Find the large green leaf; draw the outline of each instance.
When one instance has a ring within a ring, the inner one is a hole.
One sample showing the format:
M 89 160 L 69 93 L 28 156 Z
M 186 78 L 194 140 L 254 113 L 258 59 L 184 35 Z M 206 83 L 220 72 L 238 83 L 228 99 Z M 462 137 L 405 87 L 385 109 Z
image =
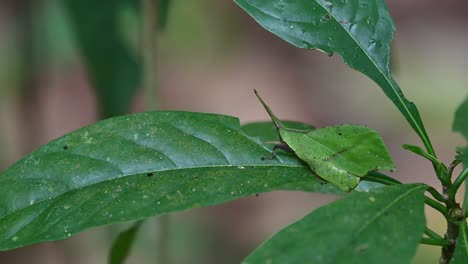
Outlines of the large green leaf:
M 15 164 L 0 175 L 0 250 L 6 250 L 38 242 L 62 239 L 87 228 L 111 223 L 141 219 L 174 211 L 218 204 L 262 192 L 277 190 L 299 190 L 343 194 L 339 189 L 330 184 L 324 184 L 297 158 L 281 154 L 274 160 L 261 160 L 263 156 L 269 155 L 271 150 L 257 139 L 248 137 L 241 132 L 238 119 L 219 115 L 183 112 L 149 112 L 105 120 L 71 133 L 49 143 Z
M 422 139 L 431 155 L 433 150 L 417 109 L 413 103 L 407 100 L 392 76 L 389 64 L 390 45 L 395 29 L 394 24 L 383 0 L 327 0 L 298 0 L 294 1 L 272 0 L 233 0 L 267 30 L 299 48 L 318 49 L 330 55 L 336 52 L 340 54 L 346 64 L 368 76 L 377 83 L 398 108 L 413 128 Z
M 105 1 L 83 0 L 63 0 L 75 30 L 78 45 L 86 63 L 89 75 L 96 91 L 100 109 L 101 116 L 105 118 L 116 116 L 128 113 L 130 102 L 134 94 L 140 83 L 141 73 L 141 66 L 137 63 L 137 59 L 131 52 L 125 44 L 123 39 L 120 34 L 118 17 L 119 11 L 127 0 Z
M 468 263 L 468 230 L 466 222 L 462 222 L 461 224 L 460 222 L 460 231 L 459 236 L 457 240 L 455 251 L 451 261 L 450 264 L 464 264 Z
M 284 229 L 257 249 L 245 260 L 244 264 L 267 263 L 368 263 L 409 263 L 415 252 L 424 231 L 425 222 L 424 213 L 424 197 L 425 185 L 415 184 L 382 187 L 366 193 L 355 192 L 342 199 L 322 207 L 316 210 L 297 222 Z
M 455 131 L 461 133 L 465 138 L 468 142 L 468 97 L 467 97 L 464 102 L 460 105 L 456 111 L 453 126 L 453 131 Z

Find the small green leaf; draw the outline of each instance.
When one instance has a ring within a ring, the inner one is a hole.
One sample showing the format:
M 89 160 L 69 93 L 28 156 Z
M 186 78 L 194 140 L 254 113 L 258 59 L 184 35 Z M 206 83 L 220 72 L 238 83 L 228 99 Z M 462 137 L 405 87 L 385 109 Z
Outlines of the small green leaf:
M 465 138 L 468 142 L 468 96 L 465 100 L 459 107 L 456 111 L 453 126 L 453 131 L 461 133 Z
M 427 186 L 418 184 L 406 185 L 387 186 L 373 190 L 368 193 L 353 192 L 348 196 L 318 209 L 278 233 L 258 248 L 245 260 L 243 264 L 286 263 L 332 263 L 337 264 L 362 263 L 377 264 L 410 263 L 425 229 L 424 204 L 424 192 Z
M 346 191 L 352 190 L 359 184 L 360 178 L 366 176 L 370 171 L 374 171 L 379 169 L 388 170 L 395 170 L 394 165 L 383 141 L 376 131 L 363 126 L 353 125 L 342 125 L 326 127 L 312 130 L 300 130 L 288 128 L 278 119 L 255 90 L 255 93 L 271 118 L 279 134 L 279 139 L 291 149 L 302 160 L 307 163 L 316 174 L 327 181 L 336 185 Z
M 450 264 L 464 264 L 468 263 L 468 231 L 467 224 L 464 220 L 460 225 L 460 231 L 458 239 L 456 245 L 455 251 L 451 261 Z
M 129 0 L 106 1 L 84 0 L 64 0 L 63 2 L 67 10 L 76 34 L 77 43 L 86 63 L 90 79 L 93 83 L 98 99 L 101 117 L 106 118 L 120 115 L 128 113 L 131 101 L 139 85 L 141 76 L 141 68 L 137 61 L 137 59 L 126 46 L 123 39 L 120 34 L 118 24 L 118 15 L 123 3 Z
M 390 46 L 395 28 L 391 17 L 383 0 L 372 1 L 366 0 L 350 0 L 344 1 L 332 0 L 328 1 L 318 0 L 299 0 L 293 1 L 271 0 L 235 0 L 235 2 L 256 20 L 262 27 L 295 46 L 301 48 L 321 50 L 331 56 L 335 52 L 339 53 L 346 64 L 366 75 L 378 84 L 387 96 L 397 107 L 412 127 L 421 138 L 431 154 L 433 149 L 417 109 L 413 103 L 406 99 L 397 83 L 393 78 L 389 64 Z
M 341 190 L 330 184 L 325 184 L 310 171 L 309 167 L 293 156 L 280 155 L 274 160 L 261 160 L 272 150 L 257 139 L 246 136 L 240 129 L 239 120 L 229 116 L 184 112 L 148 112 L 108 119 L 68 134 L 47 144 L 0 174 L 0 250 L 6 250 L 39 242 L 64 239 L 87 228 L 118 222 L 138 220 L 171 212 L 223 203 L 243 197 L 275 190 L 289 190 L 323 192 L 343 194 Z
M 437 166 L 436 167 L 436 168 L 438 172 L 437 175 L 447 175 L 448 169 L 442 162 L 432 155 L 429 154 L 421 148 L 417 146 L 408 144 L 403 144 L 403 148 L 412 152 L 417 155 L 421 156 L 427 159 Z
M 120 233 L 114 242 L 111 249 L 109 259 L 109 264 L 120 264 L 124 263 L 126 258 L 130 255 L 131 249 L 140 228 L 143 222 L 144 221 L 139 221 L 134 223 L 131 227 L 124 231 Z

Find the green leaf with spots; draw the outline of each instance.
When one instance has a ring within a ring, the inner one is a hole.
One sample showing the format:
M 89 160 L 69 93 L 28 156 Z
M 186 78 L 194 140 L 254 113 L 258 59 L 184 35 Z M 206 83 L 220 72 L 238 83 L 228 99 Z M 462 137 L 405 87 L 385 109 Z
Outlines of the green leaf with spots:
M 399 185 L 382 187 L 371 191 L 367 193 L 355 192 L 339 200 L 315 210 L 304 218 L 282 230 L 258 248 L 249 256 L 245 259 L 244 264 L 285 263 L 325 263 L 344 264 L 357 263 L 362 264 L 367 263 L 371 264 L 378 263 L 386 264 L 401 263 L 410 263 L 425 229 L 424 202 L 424 192 L 427 186 L 419 184 L 412 185 Z
M 136 220 L 171 212 L 223 203 L 243 197 L 275 190 L 294 190 L 344 194 L 340 189 L 330 184 L 325 184 L 311 172 L 307 166 L 295 157 L 279 154 L 275 160 L 261 160 L 262 156 L 270 155 L 271 148 L 255 138 L 246 136 L 240 129 L 239 120 L 229 116 L 184 112 L 148 112 L 133 115 L 111 118 L 73 132 L 49 143 L 18 162 L 0 174 L 0 250 L 7 250 L 39 242 L 63 239 L 88 228 L 118 222 Z
M 242 131 L 248 135 L 259 139 L 264 142 L 270 143 L 271 142 L 278 142 L 278 131 L 273 122 L 254 122 L 252 123 L 247 123 L 241 127 Z M 394 179 L 379 173 L 375 171 L 372 171 L 363 178 L 358 185 L 355 190 L 367 192 L 372 189 L 382 187 L 386 185 L 379 183 L 384 181 L 388 184 L 401 184 Z M 298 122 L 290 121 L 286 121 L 282 120 L 281 123 L 289 128 L 297 129 L 302 130 L 309 130 L 316 128 L 308 124 Z M 281 154 L 285 154 L 289 152 L 284 152 Z M 375 182 L 377 177 L 379 181 Z M 294 155 L 293 153 L 290 154 Z
M 316 174 L 327 181 L 336 185 L 346 191 L 354 189 L 359 183 L 362 177 L 366 176 L 369 172 L 381 169 L 386 170 L 395 170 L 395 167 L 383 141 L 376 131 L 363 126 L 353 125 L 340 125 L 311 130 L 299 130 L 286 127 L 274 114 L 255 90 L 255 93 L 271 118 L 277 129 L 280 141 L 293 151 L 302 160 L 307 163 Z
M 330 55 L 336 52 L 341 56 L 346 64 L 366 75 L 378 84 L 397 107 L 423 141 L 429 153 L 433 154 L 433 149 L 416 106 L 405 98 L 400 88 L 392 76 L 389 64 L 390 46 L 395 28 L 391 17 L 383 0 L 298 0 L 294 1 L 272 0 L 235 0 L 235 2 L 256 20 L 263 27 L 296 47 L 310 49 L 318 49 Z
M 459 236 L 457 240 L 455 251 L 451 261 L 450 264 L 464 264 L 468 263 L 468 231 L 467 224 L 464 220 L 460 225 L 460 231 Z

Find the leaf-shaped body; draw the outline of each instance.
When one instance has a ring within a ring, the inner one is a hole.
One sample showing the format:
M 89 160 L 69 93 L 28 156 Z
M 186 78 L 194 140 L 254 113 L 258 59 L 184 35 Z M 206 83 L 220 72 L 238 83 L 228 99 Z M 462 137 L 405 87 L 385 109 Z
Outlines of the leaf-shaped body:
M 355 188 L 359 182 L 361 177 L 365 176 L 370 171 L 380 169 L 389 170 L 393 170 L 394 168 L 391 158 L 387 151 L 384 143 L 376 131 L 364 126 L 352 125 L 338 125 L 307 131 L 309 132 L 286 129 L 288 128 L 280 129 L 280 134 L 283 141 L 287 143 L 290 148 L 294 150 L 295 154 L 304 161 L 321 177 L 345 190 L 350 190 Z
M 394 170 L 395 168 L 383 141 L 377 133 L 373 130 L 364 126 L 354 125 L 340 125 L 305 131 L 287 128 L 275 115 L 269 107 L 255 90 L 255 94 L 266 110 L 276 127 L 281 141 L 294 151 L 299 158 L 308 164 L 317 175 L 346 191 L 354 189 L 358 184 L 361 177 L 365 176 L 368 172 L 379 169 Z

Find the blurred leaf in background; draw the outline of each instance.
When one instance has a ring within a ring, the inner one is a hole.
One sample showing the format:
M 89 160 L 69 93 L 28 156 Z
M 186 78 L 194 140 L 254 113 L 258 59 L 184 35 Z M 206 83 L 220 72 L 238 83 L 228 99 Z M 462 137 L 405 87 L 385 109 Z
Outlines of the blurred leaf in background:
M 102 1 L 84 0 L 80 1 L 68 0 L 63 0 L 67 10 L 76 34 L 76 38 L 80 50 L 83 56 L 96 91 L 101 117 L 106 118 L 124 114 L 128 112 L 130 102 L 134 95 L 140 83 L 141 75 L 141 68 L 136 57 L 125 44 L 119 30 L 118 15 L 121 9 L 127 7 L 132 1 L 123 0 L 109 1 Z

